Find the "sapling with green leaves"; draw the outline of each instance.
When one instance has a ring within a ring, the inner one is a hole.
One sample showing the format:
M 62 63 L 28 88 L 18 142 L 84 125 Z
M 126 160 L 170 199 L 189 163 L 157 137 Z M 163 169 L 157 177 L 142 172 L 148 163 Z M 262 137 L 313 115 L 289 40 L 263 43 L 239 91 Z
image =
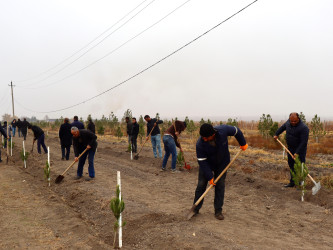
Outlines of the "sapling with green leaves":
M 179 167 L 182 167 L 185 163 L 183 153 L 184 152 L 180 151 L 177 156 L 177 161 L 176 162 Z
M 49 182 L 49 187 L 50 185 L 50 168 L 49 163 L 50 162 L 46 161 L 46 166 L 44 168 L 44 175 L 45 179 Z
M 116 219 L 114 226 L 114 243 L 113 245 L 115 249 L 116 247 L 116 242 L 117 234 L 119 230 L 120 226 L 123 227 L 126 225 L 126 221 L 122 222 L 122 225 L 119 225 L 120 221 L 120 216 L 122 212 L 123 212 L 125 208 L 125 204 L 123 201 L 121 196 L 120 195 L 120 190 L 119 185 L 117 185 L 116 192 L 116 197 L 112 198 L 110 202 L 110 208 L 114 215 Z
M 298 187 L 302 192 L 302 196 L 304 195 L 305 189 L 305 181 L 307 176 L 309 172 L 307 167 L 306 167 L 305 163 L 302 164 L 298 156 L 295 159 L 294 170 L 291 170 L 291 172 L 292 178 L 297 188 Z

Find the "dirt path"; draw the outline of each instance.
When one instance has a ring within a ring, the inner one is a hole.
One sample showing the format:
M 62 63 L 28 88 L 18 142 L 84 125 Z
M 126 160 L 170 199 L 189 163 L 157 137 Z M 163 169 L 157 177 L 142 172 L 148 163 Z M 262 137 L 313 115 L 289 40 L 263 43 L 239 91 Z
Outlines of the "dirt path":
M 184 171 L 173 175 L 170 171 L 160 172 L 161 160 L 152 158 L 151 148 L 145 148 L 138 161 L 131 161 L 126 149 L 126 143 L 100 141 L 95 160 L 96 180 L 91 182 L 72 180 L 76 173 L 76 166 L 69 170 L 60 186 L 53 183 L 50 188 L 42 177 L 47 155 L 32 154 L 28 161 L 28 169 L 23 169 L 17 148 L 10 165 L 0 164 L 0 204 L 2 211 L 0 218 L 0 249 L 19 249 L 111 249 L 113 241 L 113 227 L 114 219 L 109 207 L 109 201 L 115 194 L 117 170 L 121 171 L 123 196 L 126 206 L 123 216 L 127 223 L 123 233 L 123 249 L 265 249 L 269 248 L 280 249 L 331 249 L 333 242 L 332 192 L 322 189 L 315 197 L 309 191 L 306 195 L 306 202 L 300 202 L 300 193 L 295 189 L 284 189 L 281 182 L 269 180 L 261 177 L 268 167 L 273 175 L 285 168 L 284 162 L 276 161 L 275 166 L 262 164 L 253 165 L 254 159 L 244 153 L 228 173 L 227 179 L 225 203 L 223 209 L 225 220 L 220 222 L 213 217 L 213 190 L 208 194 L 199 215 L 188 221 L 185 217 L 192 205 L 197 179 L 197 167 L 190 173 Z M 55 134 L 50 134 L 45 142 L 51 149 L 51 177 L 53 181 L 71 162 L 61 160 L 59 144 Z M 27 148 L 31 148 L 31 138 L 27 138 Z M 252 168 L 247 174 L 241 168 Z M 15 138 L 18 146 L 21 142 L 20 138 Z M 87 176 L 87 165 L 83 172 Z

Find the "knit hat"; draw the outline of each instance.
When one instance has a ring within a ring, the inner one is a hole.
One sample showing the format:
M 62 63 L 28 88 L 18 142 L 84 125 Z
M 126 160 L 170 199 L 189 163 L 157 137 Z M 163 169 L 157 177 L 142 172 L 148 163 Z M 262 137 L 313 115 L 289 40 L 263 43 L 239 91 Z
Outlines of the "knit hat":
M 203 137 L 209 137 L 216 133 L 216 132 L 211 124 L 205 123 L 200 127 L 200 135 Z

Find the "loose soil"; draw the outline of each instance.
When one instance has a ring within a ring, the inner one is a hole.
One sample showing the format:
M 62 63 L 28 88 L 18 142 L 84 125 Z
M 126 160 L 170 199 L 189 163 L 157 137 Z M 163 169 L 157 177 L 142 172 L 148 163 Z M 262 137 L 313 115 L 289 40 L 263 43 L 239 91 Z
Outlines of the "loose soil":
M 126 141 L 114 141 L 99 139 L 99 144 L 95 159 L 96 179 L 88 183 L 85 179 L 75 180 L 77 165 L 69 170 L 61 184 L 54 184 L 54 179 L 68 167 L 74 158 L 71 152 L 71 161 L 62 161 L 59 142 L 56 133 L 49 133 L 45 141 L 51 152 L 51 186 L 49 187 L 43 172 L 47 158 L 46 154 L 38 155 L 36 150 L 30 155 L 25 169 L 20 158 L 22 139 L 15 137 L 13 155 L 6 165 L 6 153 L 2 150 L 3 161 L 0 165 L 0 249 L 111 249 L 113 244 L 113 225 L 115 220 L 109 206 L 110 199 L 115 196 L 117 171 L 121 171 L 122 185 L 122 193 L 125 204 L 123 219 L 128 223 L 123 229 L 123 249 L 313 249 L 333 249 L 333 215 L 333 192 L 323 187 L 314 197 L 311 193 L 312 183 L 308 182 L 305 202 L 300 202 L 300 192 L 295 188 L 287 189 L 282 186 L 288 181 L 289 175 L 287 163 L 282 159 L 281 151 L 265 151 L 250 148 L 240 155 L 228 172 L 226 183 L 225 203 L 222 209 L 226 220 L 220 221 L 215 219 L 213 206 L 214 190 L 208 193 L 200 213 L 190 220 L 185 219 L 192 205 L 197 181 L 198 169 L 193 148 L 185 153 L 193 168 L 190 172 L 186 171 L 171 173 L 169 164 L 166 172 L 160 172 L 161 160 L 153 157 L 152 149 L 148 144 L 142 151 L 138 160 L 130 160 Z M 311 173 L 315 179 L 322 174 L 332 174 L 332 167 L 310 169 Z M 27 150 L 31 149 L 32 139 L 28 137 L 26 142 Z M 236 154 L 237 148 L 231 146 L 231 156 Z M 83 173 L 87 176 L 87 162 Z

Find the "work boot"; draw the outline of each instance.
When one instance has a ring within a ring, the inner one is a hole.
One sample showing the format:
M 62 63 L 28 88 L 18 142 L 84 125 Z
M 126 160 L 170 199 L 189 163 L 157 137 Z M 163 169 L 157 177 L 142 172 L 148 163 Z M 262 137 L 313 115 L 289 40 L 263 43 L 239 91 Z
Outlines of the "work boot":
M 90 181 L 94 180 L 94 177 L 89 177 L 91 176 L 87 177 L 86 176 L 85 181 Z
M 223 216 L 222 212 L 217 213 L 215 214 L 215 218 L 219 220 L 224 220 L 224 216 Z
M 78 180 L 82 178 L 82 176 L 78 176 L 74 177 L 74 180 Z
M 284 187 L 289 188 L 290 187 L 294 187 L 296 185 L 293 183 L 287 183 L 289 184 L 285 184 Z

